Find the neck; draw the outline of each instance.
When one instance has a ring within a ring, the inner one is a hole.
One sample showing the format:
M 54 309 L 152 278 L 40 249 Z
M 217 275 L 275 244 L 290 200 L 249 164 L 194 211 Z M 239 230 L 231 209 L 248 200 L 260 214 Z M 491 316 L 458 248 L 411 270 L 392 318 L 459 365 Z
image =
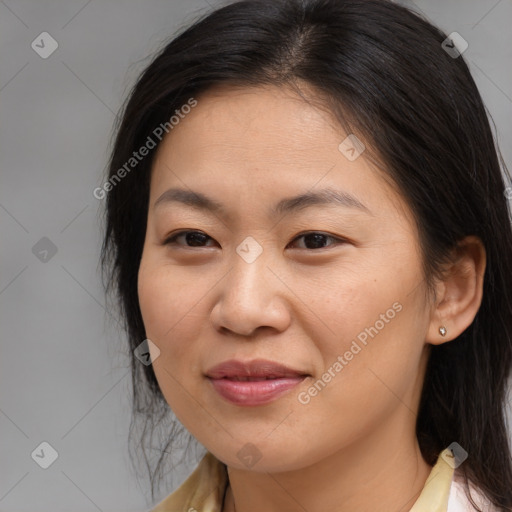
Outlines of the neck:
M 339 450 L 316 463 L 293 471 L 275 473 L 250 471 L 228 468 L 229 482 L 223 512 L 296 512 L 301 509 L 310 512 L 322 512 L 329 510 L 340 512 L 373 512 L 377 510 L 399 510 L 404 512 L 410 510 L 419 495 L 432 468 L 423 459 L 415 436 L 407 437 L 405 431 L 397 431 L 397 424 L 393 422 L 385 430 L 381 425 L 377 434 Z M 383 439 L 389 432 L 394 432 L 395 442 Z

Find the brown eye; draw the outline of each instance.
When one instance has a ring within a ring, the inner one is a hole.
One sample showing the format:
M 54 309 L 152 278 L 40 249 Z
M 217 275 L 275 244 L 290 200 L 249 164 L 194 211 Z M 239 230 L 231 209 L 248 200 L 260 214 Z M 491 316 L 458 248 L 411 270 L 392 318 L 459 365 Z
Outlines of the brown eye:
M 175 234 L 168 238 L 164 241 L 164 245 L 184 245 L 180 243 L 176 243 L 177 239 L 183 238 L 185 242 L 185 247 L 203 247 L 203 245 L 208 239 L 213 240 L 213 239 L 204 233 L 199 231 L 182 231 Z
M 308 232 L 298 236 L 294 240 L 304 239 L 304 243 L 307 247 L 298 247 L 301 249 L 314 249 L 325 248 L 329 240 L 342 243 L 345 242 L 341 239 L 321 232 Z
M 174 245 L 188 247 L 205 247 L 208 245 L 205 245 L 208 241 L 213 239 L 201 231 L 181 231 L 171 236 L 164 241 L 163 245 Z M 304 240 L 304 246 L 296 248 L 310 250 L 327 248 L 338 243 L 344 243 L 345 241 L 337 237 L 320 232 L 307 232 L 295 238 L 294 241 L 302 239 Z M 177 243 L 181 238 L 183 243 Z M 329 240 L 334 243 L 329 244 Z

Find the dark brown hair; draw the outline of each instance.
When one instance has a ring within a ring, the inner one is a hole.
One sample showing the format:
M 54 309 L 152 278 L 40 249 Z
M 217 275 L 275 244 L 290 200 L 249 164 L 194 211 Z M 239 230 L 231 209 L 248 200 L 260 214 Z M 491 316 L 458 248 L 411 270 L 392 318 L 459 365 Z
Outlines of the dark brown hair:
M 337 117 L 341 126 L 370 144 L 384 174 L 393 182 L 413 211 L 420 233 L 426 283 L 430 286 L 454 247 L 467 235 L 477 235 L 483 242 L 487 255 L 483 300 L 474 322 L 457 339 L 431 348 L 417 421 L 417 435 L 424 458 L 432 466 L 442 450 L 455 441 L 469 453 L 461 468 L 467 480 L 479 486 L 501 511 L 512 510 L 512 470 L 505 415 L 507 385 L 512 363 L 512 231 L 503 175 L 510 187 L 511 178 L 500 159 L 482 100 L 463 57 L 450 55 L 441 46 L 447 36 L 428 22 L 402 6 L 384 0 L 250 0 L 236 2 L 213 11 L 173 38 L 142 73 L 126 102 L 116 133 L 107 179 L 111 179 L 161 123 L 165 123 L 176 109 L 216 85 L 259 85 L 296 86 L 307 83 L 317 100 Z M 146 462 L 151 466 L 146 450 L 151 450 L 154 430 L 169 410 L 151 367 L 140 364 L 132 352 L 146 337 L 137 295 L 137 277 L 145 236 L 153 151 L 111 188 L 106 199 L 106 216 L 102 258 L 107 292 L 114 291 L 123 311 L 131 355 L 134 418 L 143 419 L 142 446 Z M 153 494 L 154 479 L 179 430 L 173 422 L 166 424 L 164 446 L 157 447 L 159 458 L 155 469 L 150 471 Z

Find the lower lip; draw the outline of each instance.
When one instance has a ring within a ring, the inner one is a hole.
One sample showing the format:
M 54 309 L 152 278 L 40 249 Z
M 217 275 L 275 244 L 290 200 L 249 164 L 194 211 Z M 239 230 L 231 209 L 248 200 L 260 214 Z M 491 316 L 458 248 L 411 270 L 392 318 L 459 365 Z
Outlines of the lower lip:
M 280 378 L 257 381 L 242 381 L 230 380 L 225 378 L 219 379 L 210 379 L 215 390 L 225 399 L 239 406 L 253 406 L 265 404 L 273 401 L 296 386 L 303 381 L 305 376 L 292 378 Z

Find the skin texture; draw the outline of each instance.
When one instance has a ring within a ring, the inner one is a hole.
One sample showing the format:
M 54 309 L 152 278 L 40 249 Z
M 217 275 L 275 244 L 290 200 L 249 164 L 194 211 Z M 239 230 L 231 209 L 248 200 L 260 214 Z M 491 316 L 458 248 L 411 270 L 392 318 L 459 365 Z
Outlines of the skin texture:
M 436 300 L 428 294 L 423 278 L 418 233 L 406 202 L 362 156 L 350 162 L 337 147 L 347 136 L 327 113 L 312 106 L 288 89 L 272 87 L 236 89 L 218 88 L 199 97 L 197 106 L 168 134 L 159 148 L 152 172 L 146 239 L 139 272 L 139 298 L 147 336 L 161 352 L 152 351 L 154 371 L 167 402 L 185 427 L 214 455 L 227 465 L 230 484 L 223 510 L 242 512 L 343 511 L 409 510 L 422 489 L 431 468 L 422 458 L 415 434 L 415 421 L 430 344 L 449 342 L 470 325 L 480 306 L 486 255 L 478 239 L 469 238 L 461 246 L 456 262 L 446 269 L 446 279 L 436 283 Z M 214 365 L 230 359 L 249 360 L 258 358 L 269 359 L 310 374 L 301 384 L 269 404 L 249 407 L 236 406 L 219 396 L 204 373 Z M 352 194 L 370 211 L 339 205 L 315 205 L 287 215 L 269 216 L 268 209 L 282 199 L 327 187 Z M 395 303 L 402 307 L 361 349 L 306 405 L 298 400 L 349 348 L 358 335 L 377 322 Z M 196 209 L 177 202 L 163 202 L 155 208 L 155 201 L 171 186 L 202 193 L 225 205 L 225 215 Z M 235 250 L 250 235 L 263 249 L 254 262 L 248 264 Z M 168 246 L 163 242 L 181 229 L 205 233 L 194 248 L 183 235 Z M 237 454 L 244 446 L 262 457 L 250 468 Z M 327 235 L 319 243 L 298 235 L 312 231 Z M 438 333 L 441 324 L 449 331 L 444 338 Z

